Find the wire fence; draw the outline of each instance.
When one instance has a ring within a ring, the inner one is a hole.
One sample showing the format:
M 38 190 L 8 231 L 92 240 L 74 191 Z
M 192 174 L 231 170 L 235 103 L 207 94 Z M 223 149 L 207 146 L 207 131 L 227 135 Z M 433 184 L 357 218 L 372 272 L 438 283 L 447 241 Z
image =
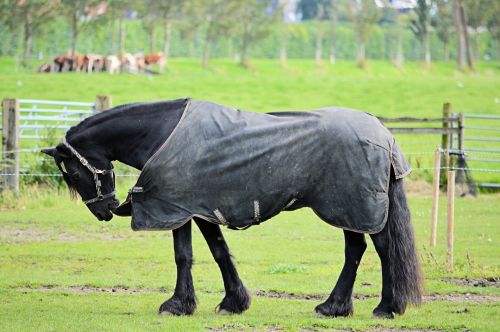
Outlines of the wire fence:
M 60 174 L 40 173 L 31 173 L 25 171 L 33 166 L 33 162 L 39 162 L 52 161 L 52 158 L 47 158 L 39 152 L 43 149 L 50 148 L 52 147 L 36 147 L 5 151 L 4 153 L 18 153 L 21 157 L 20 172 L 19 176 L 60 176 Z M 492 150 L 484 149 L 477 151 L 474 149 L 465 149 L 462 151 L 455 149 L 440 149 L 441 153 L 446 154 L 458 154 L 462 153 L 468 161 L 493 162 L 500 162 L 500 150 L 490 149 Z M 499 173 L 500 169 L 479 167 L 442 167 L 441 170 L 459 170 L 475 172 L 488 172 Z M 410 160 L 414 157 L 422 156 L 429 157 L 433 157 L 435 153 L 434 151 L 411 151 L 404 154 Z M 414 171 L 425 171 L 435 169 L 432 167 L 424 167 L 419 166 L 411 168 Z M 116 176 L 131 177 L 136 175 L 126 173 L 128 174 L 118 174 Z M 12 175 L 11 173 L 0 173 L 0 176 L 5 176 Z M 430 164 L 432 158 L 427 158 L 425 161 Z
M 455 167 L 451 166 L 449 167 L 439 167 L 440 170 L 476 172 L 500 173 L 500 169 L 490 168 L 468 167 Z M 30 173 L 21 171 L 17 176 L 24 177 L 61 177 L 61 173 Z M 411 152 L 405 153 L 406 157 L 417 156 L 434 156 L 435 152 L 429 151 L 421 151 L 417 152 Z M 430 171 L 436 169 L 433 167 L 412 167 L 412 171 L 416 172 L 423 171 Z M 21 149 L 14 151 L 20 153 L 36 153 L 40 152 L 40 149 Z M 127 173 L 115 174 L 118 177 L 136 177 L 140 174 Z M 37 157 L 30 160 L 37 161 L 51 161 L 51 158 Z M 470 158 L 470 152 L 466 154 L 468 160 L 479 161 L 488 161 L 480 158 Z M 458 150 L 444 150 L 440 149 L 441 153 L 446 154 L 451 152 L 455 152 Z M 29 168 L 30 164 L 22 164 L 20 168 L 21 170 Z M 10 173 L 0 173 L 0 176 L 11 176 L 16 174 Z M 475 153 L 472 155 L 479 155 L 482 153 Z M 492 153 L 496 153 L 500 155 L 500 152 L 490 152 Z M 493 160 L 496 162 L 500 160 Z
M 451 143 L 448 148 L 439 150 L 447 157 L 458 156 L 467 160 L 467 164 L 453 163 L 440 168 L 440 170 L 473 173 L 480 179 L 479 185 L 486 183 L 495 187 L 500 186 L 500 167 L 496 167 L 500 162 L 500 149 L 495 144 L 500 143 L 500 128 L 495 126 L 500 121 L 500 116 L 484 115 L 463 115 L 451 114 L 442 118 L 429 119 L 405 118 L 384 118 L 385 122 L 393 123 L 404 122 L 410 122 L 411 128 L 398 128 L 403 130 L 394 134 L 412 167 L 414 176 L 429 179 L 434 167 L 433 162 L 437 143 L 435 139 L 429 139 L 429 135 L 414 130 L 423 128 L 414 128 L 413 122 L 436 122 L 447 121 L 452 123 L 450 127 L 452 131 L 440 133 L 440 128 L 432 127 L 436 134 L 451 135 Z M 11 160 L 5 159 L 0 161 L 0 184 L 4 179 L 15 176 L 28 183 L 35 181 L 44 182 L 43 178 L 58 178 L 63 177 L 54 165 L 52 159 L 40 153 L 42 149 L 51 147 L 42 147 L 38 145 L 58 144 L 48 140 L 44 140 L 46 133 L 42 130 L 53 123 L 57 128 L 56 140 L 63 135 L 69 125 L 79 122 L 81 119 L 96 113 L 97 109 L 101 109 L 99 96 L 94 103 L 31 100 L 23 99 L 18 100 L 20 105 L 20 137 L 24 142 L 20 148 L 3 151 L 3 155 L 16 155 L 19 173 L 14 174 L 14 168 L 8 167 Z M 138 177 L 139 171 L 117 165 L 116 172 L 116 177 L 127 178 Z M 459 140 L 467 141 L 466 147 L 458 143 L 454 145 L 454 140 Z M 461 126 L 463 118 L 470 120 L 470 124 Z M 457 130 L 463 127 L 463 131 Z

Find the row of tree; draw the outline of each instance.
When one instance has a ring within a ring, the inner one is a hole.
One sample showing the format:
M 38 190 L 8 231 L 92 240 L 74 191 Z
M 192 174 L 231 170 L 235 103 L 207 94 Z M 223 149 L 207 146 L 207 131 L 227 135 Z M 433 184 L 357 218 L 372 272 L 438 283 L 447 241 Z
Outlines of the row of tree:
M 415 7 L 411 10 L 401 10 L 392 5 L 397 1 L 347 0 L 301 0 L 298 7 L 304 15 L 302 19 L 310 19 L 318 22 L 316 60 L 321 62 L 323 30 L 321 28 L 321 21 L 330 21 L 330 38 L 335 39 L 335 27 L 341 19 L 347 19 L 351 22 L 356 35 L 357 51 L 357 61 L 362 68 L 365 64 L 366 58 L 365 47 L 376 24 L 390 25 L 395 29 L 397 48 L 393 61 L 398 66 L 402 66 L 404 60 L 403 53 L 403 31 L 409 28 L 420 42 L 424 51 L 424 59 L 427 64 L 431 64 L 430 39 L 431 32 L 435 32 L 444 45 L 445 51 L 445 61 L 449 60 L 449 47 L 452 37 L 456 39 L 457 50 L 456 55 L 458 66 L 463 69 L 467 65 L 470 69 L 474 69 L 471 36 L 470 31 L 474 32 L 475 41 L 478 50 L 480 43 L 480 34 L 486 27 L 496 40 L 500 42 L 500 1 L 482 0 L 417 0 Z M 330 60 L 335 61 L 335 43 L 332 43 L 332 49 L 330 53 Z M 378 7 L 382 3 L 382 8 Z M 476 57 L 480 55 L 478 51 Z
M 289 0 L 161 0 L 5 0 L 0 3 L 0 20 L 9 27 L 12 32 L 22 35 L 24 59 L 32 54 L 33 38 L 43 30 L 43 26 L 55 20 L 66 20 L 71 30 L 71 39 L 68 43 L 72 53 L 77 52 L 80 34 L 91 34 L 105 26 L 111 30 L 109 40 L 111 53 L 116 54 L 126 52 L 126 19 L 140 19 L 151 40 L 150 50 L 154 52 L 158 35 L 162 37 L 162 53 L 169 59 L 172 31 L 176 29 L 188 46 L 202 33 L 202 65 L 207 66 L 212 46 L 220 39 L 237 39 L 241 65 L 248 66 L 250 48 L 274 31 L 279 31 L 280 61 L 286 64 L 288 44 L 296 30 L 297 21 L 289 18 L 291 13 L 305 21 L 310 21 L 315 27 L 316 61 L 322 62 L 324 41 L 329 40 L 329 58 L 332 63 L 336 60 L 338 26 L 349 24 L 354 32 L 357 49 L 358 64 L 363 67 L 366 61 L 366 46 L 376 25 L 388 27 L 393 31 L 396 47 L 392 60 L 398 66 L 403 66 L 403 34 L 410 28 L 422 45 L 425 63 L 432 62 L 429 44 L 431 32 L 442 41 L 445 51 L 445 58 L 449 59 L 451 39 L 456 40 L 456 59 L 460 68 L 474 68 L 473 59 L 478 56 L 480 34 L 487 30 L 500 45 L 500 1 L 482 0 L 417 0 L 415 8 L 408 11 L 397 10 L 388 0 L 301 0 L 297 1 Z M 296 9 L 291 9 L 290 4 L 296 5 Z

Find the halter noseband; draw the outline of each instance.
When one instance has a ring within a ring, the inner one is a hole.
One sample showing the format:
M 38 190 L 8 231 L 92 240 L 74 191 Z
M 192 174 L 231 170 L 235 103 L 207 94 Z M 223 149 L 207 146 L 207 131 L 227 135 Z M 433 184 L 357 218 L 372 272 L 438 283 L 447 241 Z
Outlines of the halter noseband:
M 97 197 L 87 200 L 81 200 L 87 205 L 94 203 L 98 201 L 101 201 L 107 198 L 115 196 L 115 191 L 103 195 L 101 192 L 101 182 L 98 177 L 99 174 L 105 175 L 110 173 L 113 179 L 114 177 L 113 168 L 106 170 L 97 169 L 92 165 L 88 162 L 88 160 L 78 153 L 75 148 L 73 148 L 66 140 L 62 142 L 78 159 L 82 165 L 86 167 L 93 175 L 94 180 L 96 189 Z

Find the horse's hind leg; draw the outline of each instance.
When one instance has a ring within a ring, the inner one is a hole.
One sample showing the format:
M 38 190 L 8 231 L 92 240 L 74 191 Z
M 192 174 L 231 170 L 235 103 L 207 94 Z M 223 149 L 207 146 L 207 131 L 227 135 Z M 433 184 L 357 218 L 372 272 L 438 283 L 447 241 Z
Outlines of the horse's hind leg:
M 373 311 L 373 315 L 376 317 L 394 319 L 393 311 L 395 311 L 393 307 L 394 297 L 393 299 L 392 283 L 393 283 L 390 272 L 389 259 L 389 244 L 388 229 L 387 227 L 379 233 L 371 235 L 375 248 L 380 258 L 382 267 L 382 289 L 381 300 L 377 307 Z
M 175 260 L 177 268 L 177 280 L 175 290 L 173 296 L 162 304 L 159 309 L 159 313 L 169 313 L 175 315 L 190 315 L 196 310 L 196 301 L 191 271 L 193 259 L 192 249 L 191 226 L 191 220 L 180 228 L 173 230 L 174 247 L 175 255 Z
M 375 248 L 381 260 L 382 270 L 382 297 L 380 302 L 373 312 L 374 317 L 393 318 L 395 314 L 404 314 L 407 305 L 418 305 L 422 302 L 423 284 L 422 277 L 412 226 L 410 222 L 410 213 L 406 199 L 402 180 L 391 180 L 389 191 L 389 209 L 387 222 L 383 230 L 376 234 L 371 235 Z
M 232 261 L 230 252 L 219 226 L 200 219 L 194 218 L 195 221 L 203 235 L 215 260 L 219 267 L 222 274 L 224 285 L 226 295 L 218 306 L 218 312 L 222 314 L 227 313 L 241 313 L 249 308 L 250 304 L 250 297 L 247 291 L 239 277 L 235 266 Z
M 352 296 L 352 292 L 357 270 L 363 254 L 367 246 L 365 239 L 364 234 L 357 233 L 344 230 L 345 246 L 345 263 L 338 280 L 333 290 L 327 300 L 323 303 L 317 306 L 315 310 L 318 315 L 335 317 L 338 316 L 349 316 L 353 314 Z

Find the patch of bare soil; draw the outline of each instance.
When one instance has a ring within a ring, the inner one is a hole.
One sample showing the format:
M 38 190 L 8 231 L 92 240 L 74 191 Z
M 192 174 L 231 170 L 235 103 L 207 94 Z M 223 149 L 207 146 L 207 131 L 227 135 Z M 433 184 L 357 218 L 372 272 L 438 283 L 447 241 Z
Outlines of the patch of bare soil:
M 39 287 L 21 287 L 17 289 L 24 291 L 44 291 L 48 292 L 55 291 L 63 292 L 80 293 L 105 293 L 128 294 L 132 294 L 147 293 L 156 292 L 165 293 L 168 291 L 162 288 L 158 289 L 132 288 L 122 286 L 108 287 L 97 287 L 88 285 L 80 286 L 63 286 L 47 285 L 43 285 Z
M 444 301 L 455 302 L 470 302 L 474 303 L 495 302 L 500 302 L 500 296 L 484 295 L 466 293 L 466 294 L 455 293 L 451 294 L 428 294 L 423 297 L 424 302 Z M 321 300 L 326 298 L 326 295 L 312 294 L 299 294 L 282 292 L 258 290 L 253 294 L 256 296 L 263 297 L 287 299 L 308 300 Z M 366 300 L 375 298 L 379 298 L 379 295 L 370 295 L 354 294 L 353 297 L 356 300 Z
M 42 241 L 54 240 L 54 234 L 51 232 L 28 228 L 19 229 L 13 228 L 2 227 L 0 230 L 0 242 L 5 243 L 20 243 Z
M 489 302 L 500 302 L 500 296 L 487 295 L 473 294 L 468 293 L 464 294 L 456 293 L 458 294 L 432 294 L 424 296 L 424 302 L 442 301 L 457 302 L 482 303 Z
M 315 294 L 299 294 L 283 292 L 274 291 L 274 290 L 267 291 L 261 290 L 256 291 L 252 294 L 259 297 L 277 298 L 286 299 L 309 300 L 319 300 L 326 299 L 327 295 Z M 370 295 L 354 294 L 353 297 L 358 300 L 365 300 L 371 298 L 375 298 L 379 295 Z
M 319 300 L 323 298 L 325 296 L 317 294 L 313 295 L 305 294 L 300 294 L 281 292 L 276 291 L 272 290 L 268 291 L 262 290 L 257 290 L 253 295 L 260 297 L 276 298 L 285 299 L 311 300 Z
M 471 287 L 496 287 L 496 288 L 500 287 L 500 277 L 487 277 L 483 278 L 444 278 L 440 280 L 450 283 L 451 283 L 462 286 Z
M 101 293 L 124 294 L 159 293 L 170 293 L 173 291 L 165 288 L 152 289 L 150 288 L 136 288 L 123 286 L 105 287 L 99 287 L 87 285 L 81 286 L 65 286 L 43 285 L 39 287 L 31 287 L 27 286 L 16 288 L 21 291 L 44 291 L 49 292 L 53 291 L 60 292 L 83 293 Z M 424 302 L 444 301 L 455 302 L 483 303 L 488 302 L 500 302 L 500 296 L 473 294 L 468 293 L 464 294 L 456 293 L 450 294 L 428 294 L 423 297 Z M 261 297 L 285 299 L 302 300 L 319 301 L 326 298 L 327 295 L 313 294 L 297 294 L 284 292 L 259 290 L 252 293 L 253 296 Z M 370 295 L 354 294 L 353 299 L 362 301 L 375 298 L 379 298 L 379 295 Z M 223 294 L 223 292 L 203 291 L 199 293 L 208 293 L 213 294 L 217 293 Z
M 45 230 L 30 226 L 21 228 L 5 227 L 0 227 L 0 243 L 26 243 L 52 241 L 66 241 L 68 242 L 83 241 L 91 239 L 104 240 L 121 240 L 133 237 L 134 235 L 92 233 L 73 234 L 63 231 L 59 232 L 55 230 Z

